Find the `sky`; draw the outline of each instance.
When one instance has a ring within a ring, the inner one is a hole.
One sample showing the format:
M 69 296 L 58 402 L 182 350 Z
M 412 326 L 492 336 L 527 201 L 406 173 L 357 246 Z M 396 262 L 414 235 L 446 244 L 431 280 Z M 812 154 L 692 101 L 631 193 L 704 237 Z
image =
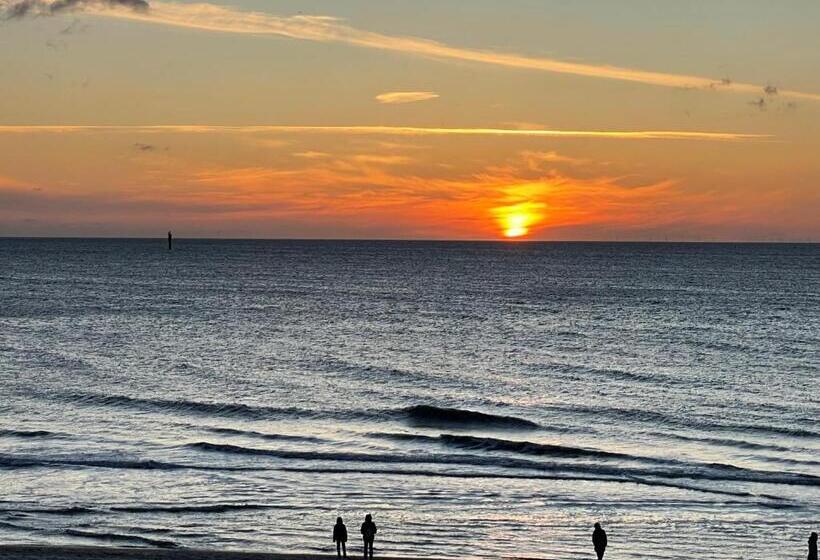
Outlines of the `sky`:
M 815 0 L 355 0 L 221 0 L 217 3 L 170 0 L 0 0 L 0 236 L 157 237 L 172 229 L 178 237 L 279 238 L 686 241 L 820 241 L 820 33 L 820 3 Z

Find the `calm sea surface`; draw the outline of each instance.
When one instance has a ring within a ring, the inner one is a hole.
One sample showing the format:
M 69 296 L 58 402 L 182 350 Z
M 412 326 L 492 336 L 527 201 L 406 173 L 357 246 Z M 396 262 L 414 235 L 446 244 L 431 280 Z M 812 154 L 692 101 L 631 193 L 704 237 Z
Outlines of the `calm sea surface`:
M 162 240 L 0 240 L 0 541 L 331 552 L 331 529 L 337 515 L 345 517 L 358 555 L 358 525 L 371 512 L 379 528 L 375 554 L 419 556 L 591 558 L 591 524 L 600 520 L 609 533 L 609 557 L 624 559 L 804 559 L 806 538 L 820 520 L 820 245 L 564 244 L 242 241 L 179 241 L 170 253 Z

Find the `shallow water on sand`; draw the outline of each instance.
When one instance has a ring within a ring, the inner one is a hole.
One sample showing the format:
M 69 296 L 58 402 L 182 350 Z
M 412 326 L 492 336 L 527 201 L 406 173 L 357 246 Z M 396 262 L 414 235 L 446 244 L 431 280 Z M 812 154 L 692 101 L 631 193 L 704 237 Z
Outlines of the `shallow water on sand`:
M 0 541 L 208 547 L 307 552 L 331 551 L 330 533 L 337 514 L 346 518 L 356 553 L 358 526 L 366 512 L 379 524 L 376 555 L 591 558 L 590 527 L 599 520 L 608 531 L 612 558 L 783 559 L 805 557 L 805 540 L 820 518 L 820 399 L 817 395 L 820 333 L 820 245 L 534 244 L 358 242 L 180 241 L 171 253 L 157 240 L 5 240 L 0 248 Z

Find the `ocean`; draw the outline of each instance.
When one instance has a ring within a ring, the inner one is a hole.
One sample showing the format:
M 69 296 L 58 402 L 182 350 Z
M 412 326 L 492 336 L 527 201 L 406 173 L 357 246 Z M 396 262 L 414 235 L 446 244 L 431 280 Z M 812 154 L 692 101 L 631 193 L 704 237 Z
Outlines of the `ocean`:
M 187 547 L 335 554 L 331 536 L 336 516 L 343 516 L 351 534 L 350 554 L 360 554 L 359 525 L 369 512 L 378 526 L 376 556 L 591 559 L 592 524 L 600 521 L 610 537 L 607 557 L 622 559 L 804 559 L 806 538 L 820 520 L 820 244 L 511 243 L 178 240 L 170 252 L 164 240 L 0 239 L 0 542 Z

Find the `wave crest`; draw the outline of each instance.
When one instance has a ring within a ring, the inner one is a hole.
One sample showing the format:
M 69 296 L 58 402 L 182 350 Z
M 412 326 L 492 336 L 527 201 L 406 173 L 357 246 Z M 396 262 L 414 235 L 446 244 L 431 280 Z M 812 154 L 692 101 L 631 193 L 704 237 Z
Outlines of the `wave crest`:
M 497 415 L 454 408 L 447 408 L 428 405 L 415 405 L 403 410 L 409 422 L 415 425 L 429 427 L 452 426 L 483 426 L 522 429 L 536 429 L 541 427 L 534 422 L 513 416 Z

